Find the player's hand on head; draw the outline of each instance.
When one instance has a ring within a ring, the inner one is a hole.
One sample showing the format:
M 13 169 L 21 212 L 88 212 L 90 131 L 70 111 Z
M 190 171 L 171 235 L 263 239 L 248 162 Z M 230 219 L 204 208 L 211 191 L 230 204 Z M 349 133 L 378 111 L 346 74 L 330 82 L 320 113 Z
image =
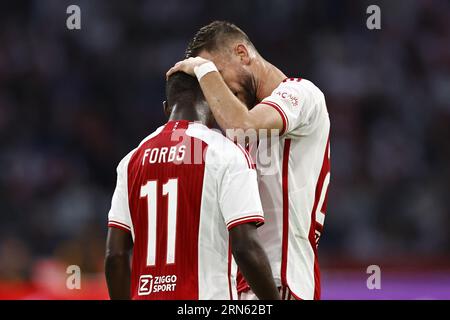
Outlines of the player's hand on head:
M 179 71 L 184 72 L 192 76 L 195 76 L 194 69 L 194 68 L 210 61 L 201 57 L 192 57 L 178 62 L 171 68 L 169 70 L 166 74 L 166 78 L 167 78 L 172 74 Z

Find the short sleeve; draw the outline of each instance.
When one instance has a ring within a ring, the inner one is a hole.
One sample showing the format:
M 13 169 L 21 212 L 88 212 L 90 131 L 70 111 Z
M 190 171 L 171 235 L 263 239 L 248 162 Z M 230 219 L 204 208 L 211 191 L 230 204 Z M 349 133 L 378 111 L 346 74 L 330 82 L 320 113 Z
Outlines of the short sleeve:
M 323 95 L 320 90 L 307 80 L 298 78 L 291 78 L 284 81 L 274 90 L 270 96 L 264 99 L 261 103 L 262 104 L 272 107 L 278 111 L 283 121 L 283 127 L 281 135 L 298 132 L 301 129 L 313 125 L 314 120 L 317 116 L 317 113 L 320 111 L 318 107 L 322 98 L 323 101 Z
M 223 176 L 219 184 L 219 206 L 228 230 L 240 224 L 253 222 L 259 226 L 264 223 L 264 217 L 258 187 L 256 171 L 252 166 L 252 163 L 247 152 L 239 147 L 234 148 L 235 154 L 232 161 L 226 164 Z
M 127 173 L 128 157 L 125 157 L 119 164 L 117 168 L 117 180 L 116 187 L 114 191 L 111 203 L 111 207 L 108 216 L 108 226 L 118 228 L 132 233 L 132 226 L 130 213 L 128 199 Z

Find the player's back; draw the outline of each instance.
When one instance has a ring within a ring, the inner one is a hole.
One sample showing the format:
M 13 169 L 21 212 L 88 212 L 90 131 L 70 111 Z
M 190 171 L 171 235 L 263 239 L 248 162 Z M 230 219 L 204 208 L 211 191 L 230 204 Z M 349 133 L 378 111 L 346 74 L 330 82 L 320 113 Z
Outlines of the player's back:
M 129 220 L 115 217 L 110 213 L 109 223 L 128 226 L 134 238 L 131 287 L 132 299 L 228 299 L 236 297 L 234 272 L 235 266 L 230 253 L 227 228 L 237 221 L 253 219 L 249 216 L 235 216 L 223 213 L 228 209 L 221 207 L 219 201 L 223 196 L 220 191 L 224 183 L 228 169 L 232 166 L 244 166 L 248 169 L 251 165 L 243 152 L 228 139 L 200 124 L 186 121 L 170 121 L 147 138 L 121 162 L 118 170 L 126 171 L 129 209 Z M 262 216 L 257 216 L 256 221 L 262 220 Z

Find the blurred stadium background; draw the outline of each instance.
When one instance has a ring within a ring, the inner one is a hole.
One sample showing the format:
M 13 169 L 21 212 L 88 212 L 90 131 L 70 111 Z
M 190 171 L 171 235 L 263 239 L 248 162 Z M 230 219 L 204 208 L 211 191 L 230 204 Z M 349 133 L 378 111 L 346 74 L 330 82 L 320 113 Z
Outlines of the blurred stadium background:
M 145 136 L 165 121 L 161 105 L 164 95 L 164 73 L 173 63 L 181 58 L 188 41 L 199 27 L 215 19 L 226 19 L 238 24 L 247 32 L 263 56 L 290 75 L 311 79 L 325 92 L 332 121 L 332 179 L 325 230 L 319 248 L 324 299 L 415 299 L 450 298 L 450 16 L 450 2 L 446 0 L 338 1 L 261 0 L 257 1 L 193 1 L 175 0 L 153 1 L 56 0 L 28 1 L 16 0 L 3 4 L 0 13 L 0 260 L 0 299 L 107 299 L 103 270 L 103 263 L 107 213 L 115 183 L 115 168 L 121 158 Z M 366 7 L 371 4 L 380 5 L 382 14 L 382 30 L 369 31 L 366 27 Z M 65 286 L 67 265 L 80 265 L 82 272 L 82 289 L 70 291 Z M 69 31 L 66 27 L 66 9 L 71 3 L 81 6 L 81 31 Z M 368 290 L 366 268 L 371 264 L 379 265 L 382 273 L 381 290 Z

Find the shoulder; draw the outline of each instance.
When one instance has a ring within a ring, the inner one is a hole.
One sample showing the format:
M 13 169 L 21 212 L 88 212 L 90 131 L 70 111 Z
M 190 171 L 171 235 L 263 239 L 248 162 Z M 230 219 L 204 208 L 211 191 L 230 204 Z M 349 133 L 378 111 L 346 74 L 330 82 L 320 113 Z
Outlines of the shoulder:
M 324 96 L 322 92 L 312 81 L 302 78 L 287 78 L 273 91 L 272 95 L 276 95 L 283 99 L 292 99 L 291 103 L 295 105 L 295 104 L 300 102 L 295 101 L 295 98 L 320 98 Z
M 202 140 L 207 146 L 207 151 L 205 157 L 206 164 L 217 164 L 221 166 L 225 166 L 236 165 L 248 168 L 251 168 L 252 163 L 249 155 L 246 150 L 223 135 L 220 130 L 210 129 L 201 124 L 193 124 L 188 129 L 186 133 L 190 136 Z

